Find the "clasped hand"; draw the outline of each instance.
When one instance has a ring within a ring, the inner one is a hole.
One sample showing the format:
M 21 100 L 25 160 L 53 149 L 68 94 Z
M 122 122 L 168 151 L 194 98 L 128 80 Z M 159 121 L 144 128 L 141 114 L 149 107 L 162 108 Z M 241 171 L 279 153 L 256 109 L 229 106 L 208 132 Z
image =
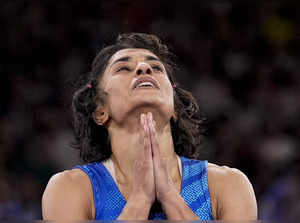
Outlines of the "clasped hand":
M 167 160 L 161 157 L 161 155 L 157 138 L 157 133 L 155 128 L 156 124 L 153 118 L 151 112 L 146 114 L 141 114 L 140 121 L 142 131 L 140 133 L 140 144 L 143 149 L 143 153 L 138 157 L 134 165 L 133 171 L 134 177 L 132 184 L 132 188 L 131 195 L 138 197 L 145 200 L 147 204 L 151 205 L 154 202 L 155 198 L 162 203 L 176 190 L 172 180 L 168 173 L 167 168 Z

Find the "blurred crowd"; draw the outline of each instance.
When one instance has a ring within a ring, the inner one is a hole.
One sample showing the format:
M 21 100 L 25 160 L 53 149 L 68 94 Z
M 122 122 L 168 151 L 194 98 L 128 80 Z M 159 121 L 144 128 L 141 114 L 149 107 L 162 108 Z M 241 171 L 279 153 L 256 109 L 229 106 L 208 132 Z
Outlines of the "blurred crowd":
M 152 2 L 119 0 L 113 1 L 76 0 L 66 1 L 11 0 L 2 3 L 0 9 L 0 24 L 1 28 L 0 45 L 1 100 L 0 117 L 0 219 L 41 219 L 41 196 L 50 177 L 56 172 L 70 168 L 79 163 L 78 153 L 69 146 L 73 138 L 71 106 L 72 94 L 72 80 L 81 74 L 89 71 L 92 60 L 98 50 L 120 33 L 127 32 L 143 32 L 156 34 L 167 42 L 176 55 L 180 69 L 177 75 L 178 82 L 188 90 L 192 91 L 199 103 L 201 109 L 210 120 L 207 137 L 203 144 L 203 158 L 217 164 L 238 168 L 248 176 L 254 187 L 258 203 L 260 219 L 293 220 L 300 217 L 300 87 L 300 16 L 299 12 L 300 4 L 295 1 L 204 1 L 160 1 L 159 5 Z

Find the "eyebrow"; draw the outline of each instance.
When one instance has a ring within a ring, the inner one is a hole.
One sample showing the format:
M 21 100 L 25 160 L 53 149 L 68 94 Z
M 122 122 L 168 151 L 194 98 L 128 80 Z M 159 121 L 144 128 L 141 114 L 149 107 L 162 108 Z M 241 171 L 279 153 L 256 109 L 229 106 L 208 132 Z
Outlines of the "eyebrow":
M 149 55 L 144 58 L 148 61 L 149 61 L 153 60 L 161 62 L 158 58 L 157 58 Z
M 127 62 L 133 59 L 131 58 L 133 57 L 127 56 L 123 56 L 125 57 L 122 57 L 114 61 L 112 65 L 113 65 L 119 62 Z M 145 55 L 145 60 L 148 61 L 157 61 L 161 62 L 159 59 L 153 56 L 147 55 L 146 57 Z
M 122 57 L 114 61 L 112 65 L 114 65 L 116 63 L 125 61 L 126 62 L 130 61 L 131 59 L 131 57 L 127 56 L 123 57 Z

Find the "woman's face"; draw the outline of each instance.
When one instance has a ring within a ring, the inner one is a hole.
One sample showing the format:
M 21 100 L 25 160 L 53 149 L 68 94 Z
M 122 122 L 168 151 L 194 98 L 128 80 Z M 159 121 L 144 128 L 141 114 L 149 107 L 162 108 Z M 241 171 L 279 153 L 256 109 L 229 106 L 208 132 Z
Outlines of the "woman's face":
M 164 66 L 160 59 L 150 51 L 145 49 L 131 48 L 118 51 L 111 57 L 105 70 L 101 81 L 100 86 L 108 95 L 105 102 L 108 109 L 109 113 L 113 120 L 122 122 L 129 115 L 139 108 L 154 108 L 165 117 L 170 119 L 174 112 L 173 89 Z

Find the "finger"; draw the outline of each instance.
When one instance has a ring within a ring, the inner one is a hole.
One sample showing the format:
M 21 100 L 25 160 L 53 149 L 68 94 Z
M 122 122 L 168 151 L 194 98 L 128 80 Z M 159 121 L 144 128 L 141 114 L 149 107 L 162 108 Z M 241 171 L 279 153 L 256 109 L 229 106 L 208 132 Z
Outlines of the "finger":
M 150 135 L 150 131 L 149 127 L 147 123 L 146 117 L 144 115 L 144 123 L 143 127 L 144 133 L 144 146 L 145 156 L 145 160 L 148 161 L 152 160 L 151 142 Z
M 139 131 L 139 142 L 142 146 L 143 145 L 144 137 L 144 133 L 145 135 L 144 129 L 145 115 L 142 113 L 140 116 L 140 121 L 141 131 Z
M 142 127 L 145 121 L 145 114 L 142 113 L 140 116 L 140 123 Z
M 152 152 L 154 157 L 159 157 L 160 155 L 159 145 L 158 143 L 156 130 L 154 124 L 155 120 L 154 122 L 151 112 L 148 119 L 149 121 L 150 134 L 151 144 Z

